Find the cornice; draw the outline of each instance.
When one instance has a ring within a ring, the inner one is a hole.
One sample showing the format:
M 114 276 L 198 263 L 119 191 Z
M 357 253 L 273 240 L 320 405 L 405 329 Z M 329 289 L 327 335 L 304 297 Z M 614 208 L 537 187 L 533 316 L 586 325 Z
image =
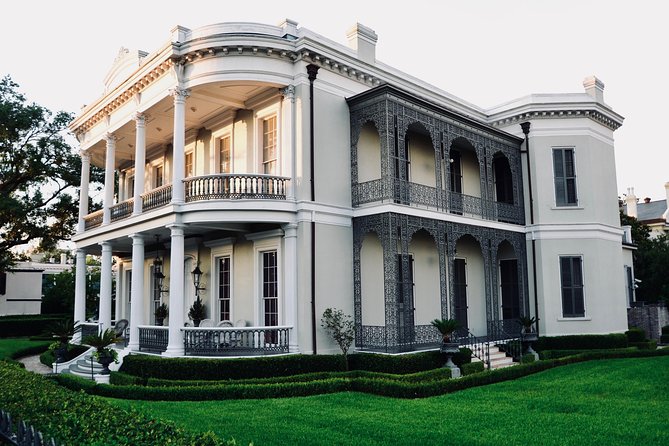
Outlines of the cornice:
M 559 104 L 561 105 L 548 108 L 544 108 L 537 110 L 527 110 L 512 112 L 493 119 L 489 123 L 494 127 L 505 127 L 509 125 L 536 119 L 555 119 L 578 118 L 587 118 L 599 123 L 613 131 L 617 130 L 622 124 L 624 118 L 612 112 L 606 112 L 599 110 L 596 104 L 575 105 L 565 104 Z

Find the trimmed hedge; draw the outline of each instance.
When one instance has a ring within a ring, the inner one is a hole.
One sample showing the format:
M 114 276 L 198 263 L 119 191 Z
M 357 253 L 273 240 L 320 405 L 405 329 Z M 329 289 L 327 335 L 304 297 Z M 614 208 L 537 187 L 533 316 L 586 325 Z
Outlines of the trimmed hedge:
M 636 342 L 629 342 L 629 346 L 631 347 L 635 347 L 639 349 L 651 350 L 655 350 L 657 347 L 657 341 L 653 340 L 644 340 L 646 341 Z
M 152 419 L 134 410 L 128 411 L 120 409 L 102 400 L 77 392 L 72 392 L 36 374 L 28 372 L 12 364 L 0 360 L 0 406 L 13 416 L 14 421 L 20 419 L 32 425 L 47 437 L 53 437 L 58 444 L 119 445 L 149 446 L 158 444 L 212 446 L 224 444 L 235 445 L 234 441 L 224 443 L 212 433 L 194 434 L 176 426 L 172 423 Z
M 576 355 L 587 353 L 592 350 L 545 350 L 540 352 L 540 358 L 543 360 L 552 359 L 556 359 Z M 638 349 L 634 347 L 625 347 L 627 348 L 615 349 L 603 349 L 597 350 L 598 352 L 611 353 L 627 353 L 631 352 L 638 351 Z
M 485 365 L 481 360 L 476 362 L 472 362 L 461 365 L 460 367 L 462 375 L 465 376 L 473 374 L 483 372 L 485 369 Z
M 73 359 L 82 354 L 90 348 L 86 346 L 70 344 L 67 353 L 65 357 L 65 361 L 69 361 Z M 40 355 L 40 362 L 50 368 L 55 361 L 55 354 L 53 350 L 48 350 Z
M 626 331 L 625 334 L 628 340 L 628 343 L 637 342 L 644 342 L 646 339 L 646 335 L 644 330 L 639 328 L 633 327 Z
M 385 373 L 398 374 L 414 373 L 418 372 L 442 367 L 446 361 L 444 354 L 437 351 L 427 351 L 400 355 L 387 355 L 372 353 L 360 353 L 349 355 L 349 368 L 352 370 L 362 370 Z M 453 355 L 452 360 L 458 366 L 471 362 L 471 350 L 467 348 L 461 348 L 460 353 Z
M 233 359 L 168 358 L 144 355 L 135 355 L 131 354 L 124 358 L 120 371 L 143 378 L 182 379 L 197 377 L 201 380 L 221 380 L 274 377 L 325 371 L 346 371 L 346 364 L 343 355 L 295 355 Z
M 15 316 L 8 316 L 0 317 L 0 338 L 13 337 L 25 337 L 41 335 L 47 331 L 53 324 L 67 319 L 67 316 L 41 315 L 19 315 Z
M 536 351 L 549 350 L 588 350 L 624 348 L 628 346 L 627 336 L 622 333 L 614 333 L 616 334 L 594 335 L 573 335 L 550 337 L 540 337 L 534 347 Z
M 408 375 L 391 377 L 374 375 L 370 372 L 352 371 L 349 376 L 298 382 L 278 382 L 270 384 L 241 384 L 237 382 L 197 386 L 148 387 L 137 385 L 127 385 L 119 386 L 98 384 L 68 375 L 57 375 L 56 380 L 63 385 L 76 390 L 82 389 L 87 393 L 117 398 L 155 400 L 207 400 L 292 397 L 348 391 L 355 391 L 397 398 L 417 398 L 444 394 L 468 388 L 500 382 L 521 377 L 563 365 L 598 359 L 629 358 L 669 355 L 669 349 L 653 350 L 609 350 L 591 351 L 557 359 L 544 360 L 496 370 L 470 374 L 459 379 L 452 379 L 445 377 L 449 372 L 445 369 L 441 378 L 435 370 L 427 373 L 434 373 L 429 380 L 412 379 Z M 477 367 L 481 366 L 467 365 L 466 369 Z

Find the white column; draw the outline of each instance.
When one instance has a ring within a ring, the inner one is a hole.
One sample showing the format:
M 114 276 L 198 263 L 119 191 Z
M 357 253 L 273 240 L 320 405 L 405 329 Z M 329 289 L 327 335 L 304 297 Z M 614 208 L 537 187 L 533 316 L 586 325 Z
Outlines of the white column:
M 111 214 L 110 209 L 113 204 L 114 192 L 114 179 L 115 149 L 116 139 L 115 135 L 108 133 L 106 136 L 106 152 L 105 175 L 105 191 L 103 207 L 103 224 L 109 224 L 111 221 Z
M 118 265 L 115 284 L 115 309 L 114 320 L 117 322 L 123 318 L 122 313 L 123 303 L 122 294 L 122 281 L 124 277 L 124 272 L 123 263 L 118 262 L 117 266 Z
M 132 248 L 132 272 L 130 313 L 130 336 L 128 348 L 133 351 L 139 351 L 139 334 L 138 325 L 143 324 L 144 312 L 144 271 L 145 249 L 143 236 L 139 234 L 133 234 L 129 236 L 133 239 Z
M 190 95 L 190 91 L 179 87 L 169 90 L 174 99 L 174 127 L 173 138 L 172 195 L 172 204 L 183 204 L 185 200 L 184 186 L 183 182 L 185 166 L 185 106 L 186 98 Z
M 75 323 L 81 323 L 85 322 L 86 316 L 86 276 L 87 272 L 86 263 L 86 255 L 84 251 L 79 248 L 76 252 L 76 261 L 75 266 L 76 270 L 75 283 L 74 318 Z M 81 339 L 81 330 L 74 335 L 74 341 L 78 343 Z
M 288 100 L 288 113 L 282 113 L 282 118 L 284 122 L 283 129 L 283 141 L 281 154 L 284 159 L 287 158 L 288 162 L 284 164 L 288 170 L 285 175 L 290 177 L 290 183 L 287 191 L 287 199 L 291 200 L 295 198 L 296 194 L 296 161 L 297 157 L 296 152 L 296 118 L 295 95 L 295 86 L 289 85 L 281 90 L 282 95 Z
M 136 113 L 134 117 L 136 124 L 136 128 L 135 157 L 136 155 L 134 174 L 135 183 L 133 192 L 134 194 L 133 215 L 138 215 L 142 213 L 142 203 L 141 196 L 144 191 L 145 163 L 146 151 L 146 140 L 145 119 L 145 115 L 141 113 Z
M 80 154 L 82 162 L 81 171 L 81 182 L 80 191 L 79 212 L 78 225 L 77 232 L 80 233 L 85 231 L 85 225 L 84 218 L 88 213 L 89 180 L 90 176 L 90 155 L 82 150 Z
M 100 244 L 102 248 L 101 264 L 100 287 L 99 314 L 99 322 L 100 322 L 102 331 L 103 331 L 111 327 L 111 303 L 112 281 L 112 252 L 111 245 L 107 242 L 101 242 Z
M 185 314 L 184 293 L 184 227 L 180 225 L 169 225 L 171 231 L 170 262 L 169 301 L 169 336 L 168 345 L 164 355 L 172 357 L 183 356 L 184 352 L 184 345 L 182 329 L 184 325 Z
M 297 295 L 297 224 L 292 223 L 283 225 L 284 235 L 284 264 L 283 268 L 284 274 L 284 298 L 285 324 L 293 327 L 290 336 L 290 341 L 289 348 L 290 352 L 299 352 L 298 339 Z

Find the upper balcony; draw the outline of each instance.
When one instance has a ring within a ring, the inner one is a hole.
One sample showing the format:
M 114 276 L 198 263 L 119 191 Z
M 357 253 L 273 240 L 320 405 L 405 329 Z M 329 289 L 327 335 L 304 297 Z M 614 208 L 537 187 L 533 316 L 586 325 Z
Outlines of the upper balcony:
M 187 178 L 183 180 L 185 192 L 185 203 L 201 201 L 218 200 L 236 200 L 251 199 L 286 200 L 288 178 L 276 176 L 259 174 L 214 174 Z M 166 206 L 172 201 L 172 185 L 168 184 L 154 189 L 141 195 L 142 203 L 141 209 L 142 213 Z M 112 222 L 127 218 L 132 215 L 134 207 L 134 199 L 130 198 L 114 205 L 110 209 Z M 89 214 L 84 217 L 84 229 L 88 230 L 101 226 L 103 222 L 103 209 Z

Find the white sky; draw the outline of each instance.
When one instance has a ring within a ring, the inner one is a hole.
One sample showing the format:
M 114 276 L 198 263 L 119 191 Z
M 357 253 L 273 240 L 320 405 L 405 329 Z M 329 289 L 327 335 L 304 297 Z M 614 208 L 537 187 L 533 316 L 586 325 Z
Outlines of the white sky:
M 400 2 L 396 0 L 276 1 L 129 1 L 125 0 L 83 1 L 22 0 L 4 3 L 0 17 L 4 55 L 0 60 L 0 77 L 9 74 L 29 99 L 54 110 L 79 111 L 81 105 L 93 102 L 103 91 L 102 81 L 121 46 L 153 52 L 170 38 L 170 30 L 178 24 L 192 29 L 212 23 L 242 21 L 277 24 L 286 17 L 298 21 L 301 26 L 344 44 L 346 31 L 357 21 L 375 30 L 378 35 L 377 59 L 484 108 L 532 93 L 583 92 L 582 81 L 587 75 L 597 75 L 605 84 L 605 101 L 626 118 L 622 127 L 615 132 L 618 186 L 618 196 L 634 185 L 637 197 L 665 198 L 664 183 L 669 180 L 669 147 L 661 138 L 665 122 L 660 108 L 669 103 L 669 61 L 669 2 L 640 0 L 565 0 L 555 1 L 518 0 L 488 1 L 416 0 Z

